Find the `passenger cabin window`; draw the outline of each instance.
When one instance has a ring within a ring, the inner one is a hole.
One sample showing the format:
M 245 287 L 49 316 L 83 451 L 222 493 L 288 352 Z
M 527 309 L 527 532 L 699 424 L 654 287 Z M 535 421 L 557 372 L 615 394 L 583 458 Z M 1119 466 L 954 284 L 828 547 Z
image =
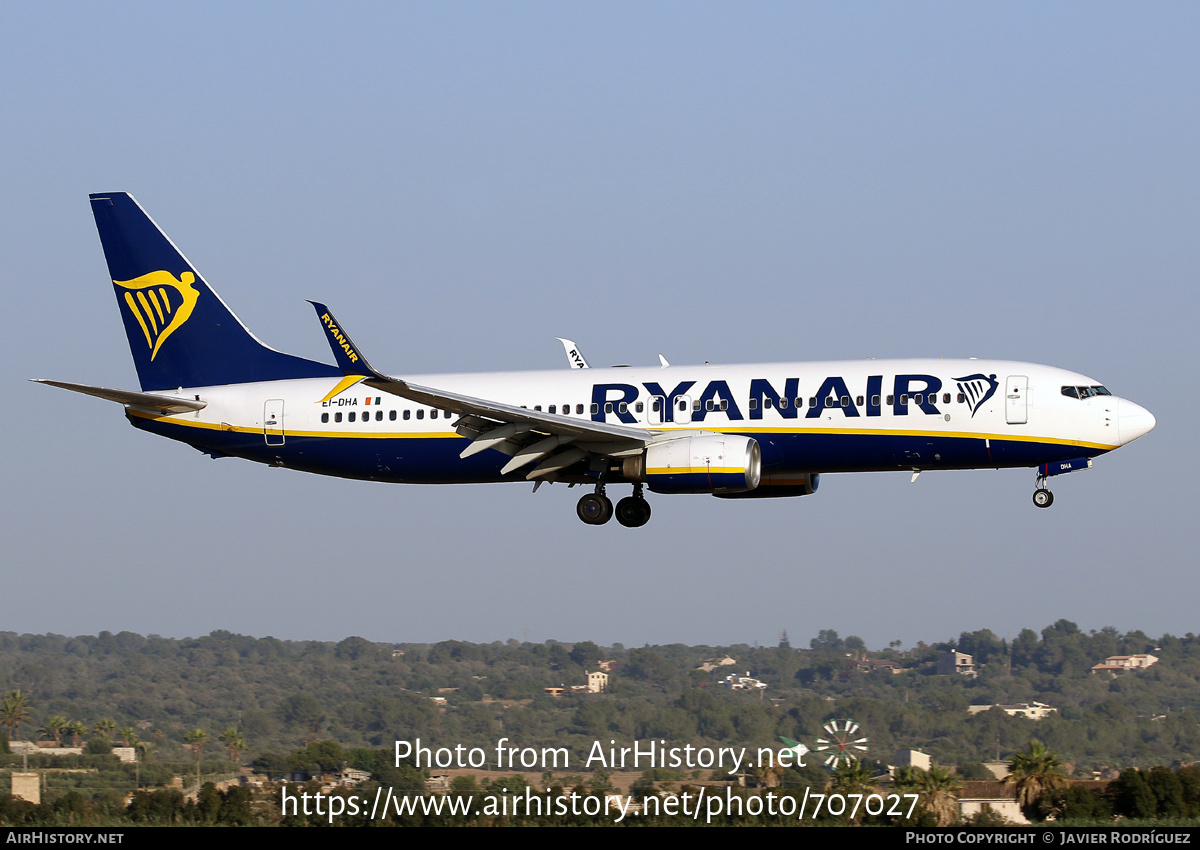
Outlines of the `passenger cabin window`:
M 582 404 L 577 404 L 576 407 L 576 414 L 583 414 L 584 410 L 584 405 Z
M 329 415 L 326 411 L 326 413 L 322 413 L 321 418 L 321 422 L 324 423 L 328 423 L 329 421 Z
M 416 414 L 416 419 L 420 420 L 424 418 L 424 409 L 417 409 Z
M 389 411 L 389 421 L 396 421 L 397 417 L 397 410 L 393 409 Z
M 943 404 L 949 404 L 951 401 L 951 393 L 943 393 Z
M 642 413 L 644 410 L 644 406 L 643 402 L 639 401 L 636 405 L 635 409 L 637 413 Z
M 407 409 L 403 411 L 403 419 L 407 421 L 408 420 L 410 419 L 411 415 L 411 411 Z
M 851 400 L 849 396 L 844 396 L 840 398 L 840 403 L 842 407 L 850 407 L 850 400 Z
M 557 411 L 556 405 L 550 405 L 547 412 L 551 414 L 555 414 Z
M 620 402 L 618 405 L 618 413 L 624 414 L 628 412 L 628 406 L 626 402 Z
M 772 399 L 768 398 L 763 398 L 763 409 L 771 409 L 773 404 Z M 756 404 L 757 400 L 752 398 L 751 403 L 751 409 L 753 409 Z
M 440 412 L 436 409 L 432 409 L 430 412 L 430 419 L 434 419 L 438 418 L 438 412 Z
M 376 421 L 383 421 L 383 410 L 377 410 L 375 416 Z
M 894 403 L 894 396 L 889 394 L 887 397 L 887 401 L 886 402 L 888 406 L 892 406 Z
M 864 402 L 864 397 L 860 395 L 856 397 L 856 401 L 855 402 L 856 406 L 863 406 Z
M 872 406 L 876 407 L 880 407 L 880 395 L 873 395 L 871 398 L 871 402 Z
M 613 406 L 612 402 L 606 402 L 604 405 L 604 410 L 605 414 L 613 412 Z
M 592 403 L 590 407 L 590 413 L 595 414 L 599 412 L 599 407 L 598 403 Z
M 355 422 L 356 420 L 356 413 L 352 411 L 348 415 L 348 421 L 351 422 Z
M 789 402 L 787 398 L 781 398 L 778 403 L 778 407 L 781 409 L 787 409 L 789 406 Z M 769 402 L 772 401 L 768 399 L 765 401 Z
M 343 420 L 343 416 L 341 411 L 335 413 L 335 422 L 339 423 Z
M 751 398 L 749 402 L 748 406 L 750 410 L 756 410 L 758 405 L 757 399 Z M 768 409 L 770 405 L 770 399 L 764 399 L 763 405 L 764 409 Z
M 957 393 L 957 402 L 961 404 L 966 402 L 966 397 L 964 393 Z

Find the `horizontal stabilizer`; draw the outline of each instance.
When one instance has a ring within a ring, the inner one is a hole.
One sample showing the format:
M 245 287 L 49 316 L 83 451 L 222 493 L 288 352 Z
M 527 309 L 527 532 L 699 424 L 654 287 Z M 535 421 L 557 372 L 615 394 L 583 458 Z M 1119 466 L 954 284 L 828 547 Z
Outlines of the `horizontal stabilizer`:
M 132 391 L 114 389 L 43 379 L 31 379 L 32 381 L 92 396 L 126 405 L 169 413 L 183 413 L 201 410 L 208 405 L 204 401 L 166 396 Z

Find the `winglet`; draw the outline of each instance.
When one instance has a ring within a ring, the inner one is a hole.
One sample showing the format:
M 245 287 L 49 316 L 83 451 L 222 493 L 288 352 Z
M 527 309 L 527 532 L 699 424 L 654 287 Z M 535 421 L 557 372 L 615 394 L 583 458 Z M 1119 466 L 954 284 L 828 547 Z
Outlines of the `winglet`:
M 563 338 L 555 338 L 563 344 L 570 368 L 575 369 L 586 369 L 590 366 L 586 361 L 575 342 L 571 340 Z
M 345 376 L 368 376 L 383 380 L 390 380 L 373 368 L 352 341 L 325 305 L 311 300 L 308 302 L 313 305 L 326 331 L 329 344 L 339 367 Z

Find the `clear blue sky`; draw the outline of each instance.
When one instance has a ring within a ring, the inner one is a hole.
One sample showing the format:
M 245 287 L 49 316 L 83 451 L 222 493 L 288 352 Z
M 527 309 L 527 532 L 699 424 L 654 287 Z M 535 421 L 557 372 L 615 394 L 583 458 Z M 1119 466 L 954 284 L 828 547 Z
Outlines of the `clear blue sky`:
M 775 642 L 782 628 L 800 645 L 823 628 L 862 636 L 870 646 L 940 640 L 980 627 L 1008 636 L 1067 617 L 1086 629 L 1197 632 L 1196 507 L 1196 285 L 1200 272 L 1200 7 L 1190 3 L 818 4 L 139 4 L 11 4 L 0 37 L 0 153 L 8 195 L 0 207 L 7 329 L 0 340 L 9 398 L 1 457 L 6 630 L 82 634 L 108 629 L 186 637 L 219 629 L 276 637 L 404 641 L 593 640 L 601 644 Z M 1078 370 L 1154 411 L 1160 425 L 1150 436 L 1056 482 L 1052 510 L 1032 507 L 1033 471 L 826 476 L 814 498 L 731 504 L 703 496 L 654 498 L 654 520 L 643 530 L 586 527 L 573 516 L 577 491 L 511 485 L 419 488 L 340 481 L 208 457 L 128 427 L 119 406 L 25 383 L 31 376 L 137 388 L 85 195 L 114 189 L 133 193 L 258 336 L 283 351 L 329 359 L 306 297 L 328 302 L 376 364 L 393 374 L 562 367 L 557 335 L 576 338 L 593 364 L 652 363 L 660 350 L 676 363 L 918 356 L 976 356 L 1036 361 Z

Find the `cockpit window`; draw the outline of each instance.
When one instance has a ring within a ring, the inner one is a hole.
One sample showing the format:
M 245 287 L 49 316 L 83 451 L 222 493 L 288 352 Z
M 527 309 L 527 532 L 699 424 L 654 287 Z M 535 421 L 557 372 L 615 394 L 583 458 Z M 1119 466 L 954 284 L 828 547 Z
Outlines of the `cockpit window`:
M 1111 396 L 1111 392 L 1103 386 L 1096 385 L 1094 386 L 1062 386 L 1061 391 L 1062 395 L 1074 398 L 1082 399 L 1086 399 L 1093 396 Z

